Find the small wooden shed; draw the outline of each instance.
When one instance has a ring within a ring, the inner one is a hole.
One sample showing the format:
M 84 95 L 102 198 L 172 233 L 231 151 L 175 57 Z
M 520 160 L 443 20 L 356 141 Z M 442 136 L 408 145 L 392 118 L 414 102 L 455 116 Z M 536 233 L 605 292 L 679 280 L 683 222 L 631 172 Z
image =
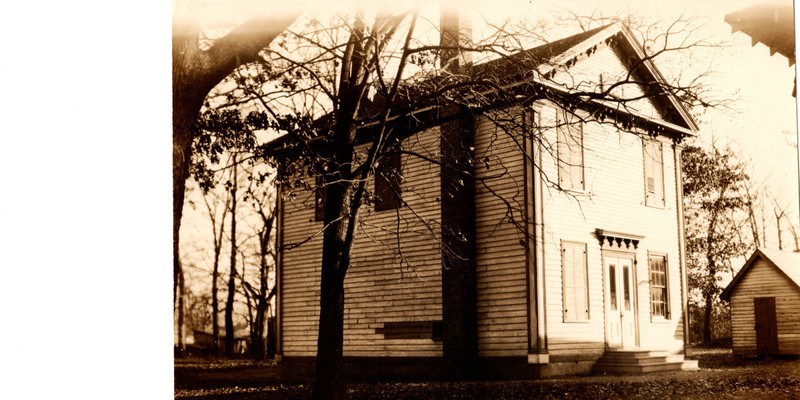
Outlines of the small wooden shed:
M 800 287 L 800 253 L 794 253 L 764 249 L 757 249 L 719 297 L 730 302 L 733 346 L 733 354 L 741 356 L 800 354 Z

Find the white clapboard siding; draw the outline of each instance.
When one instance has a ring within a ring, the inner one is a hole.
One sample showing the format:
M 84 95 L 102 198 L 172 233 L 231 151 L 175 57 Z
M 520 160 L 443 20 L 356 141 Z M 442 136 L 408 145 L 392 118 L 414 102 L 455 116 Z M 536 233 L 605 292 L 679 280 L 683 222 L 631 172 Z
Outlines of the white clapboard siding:
M 374 331 L 386 322 L 441 321 L 441 262 L 438 242 L 429 231 L 438 233 L 440 216 L 439 195 L 439 167 L 418 157 L 404 155 L 402 159 L 403 191 L 402 197 L 409 205 L 401 209 L 376 212 L 370 205 L 361 208 L 361 222 L 353 248 L 351 265 L 345 280 L 345 321 L 344 354 L 348 356 L 441 356 L 441 343 L 428 339 L 387 339 Z M 310 356 L 315 355 L 319 312 L 319 282 L 321 255 L 321 235 L 284 253 L 281 294 L 283 346 L 283 356 Z M 322 222 L 314 222 L 313 193 L 298 190 L 292 203 L 287 199 L 283 223 L 284 244 L 302 242 L 322 229 Z M 438 127 L 409 138 L 404 144 L 404 150 L 415 151 L 437 159 L 438 145 Z M 401 245 L 399 252 L 397 248 L 398 234 Z M 423 221 L 431 222 L 428 227 Z
M 800 354 L 800 294 L 798 287 L 784 275 L 766 262 L 763 258 L 758 258 L 737 285 L 730 296 L 731 318 L 734 354 L 753 355 L 757 353 L 754 308 L 753 297 L 775 297 L 776 316 L 778 327 L 778 349 L 781 354 Z
M 566 194 L 546 182 L 543 191 L 545 234 L 545 273 L 548 346 L 551 354 L 568 353 L 577 348 L 603 348 L 605 339 L 602 251 L 594 232 L 596 228 L 644 236 L 635 253 L 637 264 L 635 271 L 640 346 L 673 349 L 682 346 L 680 275 L 678 245 L 678 235 L 673 148 L 667 140 L 663 140 L 665 207 L 660 208 L 645 206 L 643 150 L 642 135 L 619 131 L 608 124 L 586 123 L 584 130 L 584 160 L 585 190 Z M 561 240 L 587 244 L 589 291 L 589 320 L 585 322 L 563 322 L 561 254 Z M 661 321 L 650 321 L 647 250 L 667 254 L 669 273 L 669 295 L 673 318 Z M 543 151 L 542 169 L 547 181 L 558 183 L 556 161 L 552 154 Z M 542 110 L 543 126 L 553 126 L 554 111 L 552 103 L 542 103 L 535 106 Z M 545 131 L 545 143 L 556 141 L 555 129 Z
M 526 266 L 524 247 L 519 243 L 524 237 L 511 222 L 512 217 L 519 222 L 524 221 L 520 213 L 524 208 L 523 157 L 518 147 L 505 132 L 500 129 L 487 117 L 478 117 L 475 122 L 475 133 L 476 179 L 475 207 L 478 330 L 479 356 L 526 356 L 528 347 Z M 494 179 L 488 179 L 505 170 L 505 174 Z M 485 160 L 489 165 L 488 169 L 480 160 Z M 505 201 L 511 203 L 511 211 Z M 515 139 L 521 142 L 521 135 Z

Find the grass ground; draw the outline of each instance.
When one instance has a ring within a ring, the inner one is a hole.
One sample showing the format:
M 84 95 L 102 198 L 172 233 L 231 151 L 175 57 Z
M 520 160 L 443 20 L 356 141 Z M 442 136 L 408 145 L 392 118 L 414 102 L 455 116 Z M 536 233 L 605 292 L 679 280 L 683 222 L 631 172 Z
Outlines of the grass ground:
M 697 399 L 706 400 L 737 399 L 800 399 L 800 360 L 792 359 L 743 360 L 732 356 L 730 349 L 696 349 L 695 359 L 699 360 L 700 371 L 686 371 L 627 377 L 607 376 L 578 376 L 551 378 L 532 381 L 493 381 L 353 383 L 348 386 L 351 399 L 601 399 Z M 214 399 L 237 400 L 266 399 L 305 399 L 310 397 L 311 376 L 302 375 L 268 363 L 256 363 L 246 360 L 188 359 L 175 360 L 175 399 Z

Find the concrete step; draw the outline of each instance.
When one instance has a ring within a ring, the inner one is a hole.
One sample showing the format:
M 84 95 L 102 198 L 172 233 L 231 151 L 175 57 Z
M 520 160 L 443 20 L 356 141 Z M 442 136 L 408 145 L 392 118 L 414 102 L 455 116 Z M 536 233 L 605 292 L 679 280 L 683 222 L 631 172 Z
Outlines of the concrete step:
M 682 368 L 680 369 L 690 371 L 699 370 L 699 365 L 698 360 L 684 360 L 682 364 Z
M 697 360 L 685 360 L 683 355 L 677 354 L 672 354 L 666 351 L 659 351 L 635 349 L 615 350 L 607 350 L 603 355 L 595 364 L 593 368 L 593 373 L 624 375 L 636 375 L 660 372 L 683 370 L 699 370 Z
M 602 373 L 620 375 L 635 375 L 662 372 L 682 370 L 682 363 L 656 363 L 658 364 L 639 365 L 617 364 L 596 364 L 594 367 L 594 373 Z
M 661 350 L 653 350 L 631 349 L 615 349 L 611 350 L 605 350 L 604 356 L 616 357 L 623 358 L 644 358 L 664 356 L 673 355 L 670 352 Z
M 605 364 L 643 365 L 666 363 L 683 362 L 684 360 L 682 355 L 673 355 L 664 355 L 648 357 L 640 357 L 636 358 L 632 357 L 624 357 L 605 355 L 598 360 L 598 363 Z

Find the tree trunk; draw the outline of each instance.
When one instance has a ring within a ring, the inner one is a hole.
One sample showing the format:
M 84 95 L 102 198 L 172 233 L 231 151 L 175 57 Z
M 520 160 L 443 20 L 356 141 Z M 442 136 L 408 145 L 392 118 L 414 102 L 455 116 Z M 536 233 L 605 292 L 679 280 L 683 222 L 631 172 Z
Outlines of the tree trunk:
M 183 356 L 185 353 L 185 347 L 184 338 L 185 334 L 184 329 L 185 305 L 185 297 L 184 299 L 185 289 L 184 274 L 182 268 L 179 271 L 179 287 L 178 310 L 178 325 L 177 329 L 178 339 L 178 350 L 180 355 Z
M 214 355 L 218 355 L 220 350 L 219 343 L 219 312 L 218 289 L 219 267 L 219 252 L 217 249 L 217 255 L 216 253 L 213 270 L 212 291 L 212 341 L 213 347 L 212 352 Z
M 776 224 L 778 243 L 778 249 L 783 251 L 782 233 L 781 224 L 781 220 L 785 214 L 785 212 L 781 210 L 780 214 L 777 209 L 774 212 L 776 219 Z
M 259 290 L 257 300 L 255 322 L 255 334 L 253 340 L 253 355 L 256 360 L 262 360 L 265 356 L 265 344 L 264 337 L 266 322 L 266 313 L 268 306 L 268 300 L 267 296 L 268 290 L 268 271 L 267 256 L 272 223 L 275 214 L 273 210 L 272 219 L 263 218 L 265 225 L 263 231 L 259 234 L 261 255 L 260 262 Z
M 237 206 L 236 190 L 238 183 L 236 157 L 233 157 L 233 173 L 231 189 L 231 230 L 230 235 L 231 247 L 230 270 L 228 282 L 228 289 L 225 313 L 225 355 L 229 357 L 234 355 L 235 332 L 233 322 L 233 310 L 235 294 L 236 258 L 237 249 L 236 238 L 236 204 Z
M 794 245 L 795 247 L 794 251 L 796 252 L 800 252 L 800 241 L 798 237 L 798 234 L 793 224 L 790 221 L 789 228 L 791 233 L 794 241 Z
M 273 359 L 275 356 L 277 347 L 276 326 L 277 322 L 275 317 L 269 316 L 267 318 L 267 324 L 266 347 L 266 357 L 269 359 Z M 268 315 L 272 313 L 270 312 Z
M 712 343 L 712 321 L 713 301 L 713 297 L 709 292 L 705 296 L 704 324 L 703 327 L 703 343 L 707 345 Z
M 331 183 L 327 188 L 325 211 L 325 222 L 328 228 L 324 231 L 320 296 L 320 315 L 315 377 L 312 398 L 318 400 L 329 399 L 334 400 L 347 398 L 346 385 L 342 378 L 343 362 L 344 279 L 350 259 L 350 251 L 346 244 L 347 227 L 345 215 L 349 204 L 346 183 Z

